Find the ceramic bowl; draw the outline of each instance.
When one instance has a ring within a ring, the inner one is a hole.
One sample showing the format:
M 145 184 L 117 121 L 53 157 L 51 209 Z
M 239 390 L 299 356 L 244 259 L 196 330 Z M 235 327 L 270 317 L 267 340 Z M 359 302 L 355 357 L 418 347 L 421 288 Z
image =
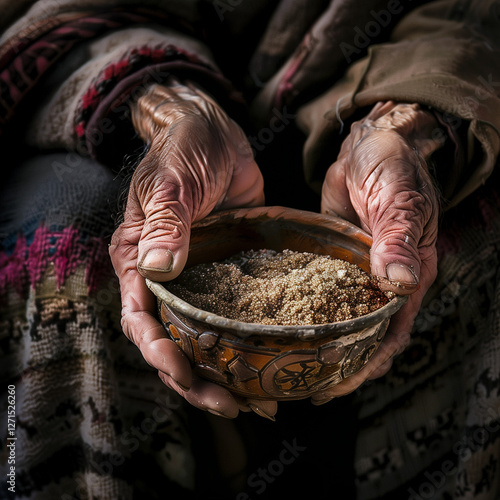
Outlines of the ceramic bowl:
M 158 299 L 159 316 L 170 338 L 180 346 L 191 362 L 196 373 L 203 377 L 226 387 L 234 393 L 249 398 L 279 400 L 299 400 L 336 384 L 360 370 L 374 354 L 386 331 L 390 318 L 407 301 L 405 296 L 396 296 L 380 309 L 355 319 L 327 324 L 299 326 L 274 326 L 240 322 L 198 309 L 168 291 L 163 284 L 147 280 L 148 286 Z M 241 251 L 264 249 L 280 251 L 286 249 L 324 254 L 350 261 L 369 273 L 369 254 L 372 237 L 354 225 L 337 217 L 282 207 L 260 207 L 229 210 L 216 213 L 193 225 L 187 267 L 204 262 L 220 261 Z

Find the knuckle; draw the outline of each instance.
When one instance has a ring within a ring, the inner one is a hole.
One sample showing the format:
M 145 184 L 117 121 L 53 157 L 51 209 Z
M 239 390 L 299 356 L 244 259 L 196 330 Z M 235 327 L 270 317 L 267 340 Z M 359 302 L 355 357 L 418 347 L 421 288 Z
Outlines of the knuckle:
M 151 239 L 168 236 L 168 237 L 176 239 L 182 236 L 183 232 L 183 222 L 171 209 L 157 214 L 156 214 L 146 220 L 143 227 L 142 234 L 142 239 Z
M 134 337 L 130 328 L 129 322 L 128 319 L 128 314 L 122 309 L 120 324 L 123 332 L 126 338 L 133 343 L 137 345 L 134 339 Z

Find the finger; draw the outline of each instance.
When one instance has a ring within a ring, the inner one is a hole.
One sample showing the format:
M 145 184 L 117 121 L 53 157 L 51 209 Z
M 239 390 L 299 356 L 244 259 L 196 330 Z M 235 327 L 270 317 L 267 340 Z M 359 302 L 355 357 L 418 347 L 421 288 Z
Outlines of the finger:
M 172 341 L 167 338 L 164 328 L 156 319 L 154 315 L 156 308 L 155 300 L 145 284 L 144 278 L 135 271 L 128 274 L 126 279 L 120 281 L 121 290 L 125 290 L 122 294 L 122 328 L 125 335 L 138 347 L 147 363 L 156 369 L 170 375 L 178 385 L 187 391 L 191 385 L 192 371 L 189 361 L 178 346 Z
M 376 184 L 381 184 L 382 188 L 375 187 L 370 194 L 370 199 L 367 203 L 368 225 L 372 234 L 373 242 L 370 255 L 372 274 L 381 278 L 381 285 L 385 288 L 401 294 L 413 293 L 417 290 L 421 273 L 421 253 L 434 247 L 437 235 L 437 213 L 432 188 L 429 184 L 423 186 L 417 174 L 412 175 L 412 171 L 415 167 L 400 159 L 395 161 L 399 164 L 382 167 L 377 174 L 379 178 Z
M 419 215 L 419 206 L 424 202 L 421 196 L 413 191 L 404 190 L 389 199 L 381 195 L 380 210 L 383 214 L 375 219 L 371 228 L 373 240 L 370 256 L 372 274 L 381 278 L 384 285 L 390 287 L 391 282 L 397 286 L 393 289 L 398 293 L 411 293 L 416 290 L 419 281 L 421 260 L 419 254 L 419 246 L 422 238 L 424 222 Z
M 371 274 L 381 277 L 384 288 L 391 289 L 398 293 L 412 293 L 417 290 L 421 273 L 421 254 L 425 248 L 433 248 L 437 237 L 438 198 L 424 158 L 412 144 L 418 137 L 417 130 L 423 138 L 427 136 L 427 129 L 432 120 L 413 106 L 396 106 L 386 114 L 382 114 L 394 104 L 389 102 L 375 106 L 365 122 L 353 124 L 352 133 L 356 144 L 349 159 L 350 173 L 347 177 L 354 206 L 361 215 L 362 227 L 371 232 L 373 239 L 371 254 Z
M 385 375 L 389 371 L 392 366 L 394 358 L 391 358 L 388 360 L 372 372 L 372 374 L 366 379 L 369 380 L 373 380 L 381 377 Z
M 171 377 L 167 373 L 159 372 L 159 376 L 163 383 L 181 395 L 184 399 L 197 408 L 225 418 L 233 418 L 237 417 L 239 410 L 237 402 L 230 392 L 221 386 L 211 383 L 194 375 L 190 389 L 187 392 L 177 385 L 172 383 Z
M 407 301 L 404 305 L 391 319 L 388 330 L 388 335 L 391 332 L 408 335 L 412 332 L 415 319 L 420 310 L 423 299 L 428 289 L 434 281 L 437 274 L 437 255 L 434 247 L 428 251 L 422 252 L 421 276 L 419 289 L 409 296 Z
M 192 381 L 192 370 L 189 361 L 185 356 L 181 349 L 171 340 L 166 337 L 164 328 L 149 312 L 130 312 L 123 316 L 122 323 L 125 334 L 134 342 L 141 352 L 145 360 L 149 365 L 162 372 L 169 375 L 179 387 L 186 391 L 190 389 Z
M 403 306 L 391 319 L 388 331 L 400 332 L 401 335 L 404 331 L 404 335 L 411 333 L 415 319 L 420 309 L 421 303 L 425 292 L 424 286 L 414 293 L 410 295 L 407 302 Z
M 354 391 L 359 387 L 375 373 L 376 374 L 378 369 L 383 366 L 393 357 L 401 353 L 409 345 L 410 339 L 410 335 L 406 333 L 388 332 L 374 355 L 364 367 L 335 386 L 325 391 L 323 391 L 311 397 L 312 403 L 318 405 L 323 404 L 336 397 L 347 395 Z
M 261 206 L 265 204 L 264 189 L 264 181 L 263 176 L 257 164 L 254 159 L 252 150 L 247 138 L 241 129 L 237 124 L 232 123 L 233 130 L 232 139 L 235 155 L 231 180 L 226 194 L 221 205 L 216 208 L 226 208 L 256 206 Z
M 278 407 L 276 401 L 257 400 L 253 399 L 249 399 L 247 402 L 248 406 L 253 412 L 262 417 L 270 420 L 275 422 L 275 415 L 277 412 Z
M 407 348 L 410 343 L 411 339 L 410 331 L 415 317 L 407 319 L 409 315 L 403 308 L 394 315 L 392 319 L 385 337 L 379 349 L 386 352 L 386 360 L 371 372 L 367 379 L 368 380 L 379 378 L 386 374 L 392 366 L 394 358 L 400 355 Z M 415 296 L 411 296 L 408 302 L 412 301 Z M 375 363 L 378 360 L 374 359 Z
M 146 164 L 142 171 L 133 179 L 125 213 L 125 222 L 131 225 L 141 226 L 141 233 L 138 241 L 137 268 L 141 275 L 155 281 L 165 281 L 173 279 L 178 276 L 184 267 L 188 254 L 191 218 L 192 197 L 187 196 L 182 179 L 176 179 L 174 175 L 170 173 L 161 175 Z M 156 165 L 156 161 L 152 158 L 147 159 Z
M 323 184 L 321 198 L 321 212 L 343 218 L 358 226 L 360 225 L 360 219 L 352 204 L 350 194 L 346 182 L 346 164 L 345 166 L 346 159 L 345 155 L 339 155 L 339 160 L 332 164 L 328 170 Z M 348 146 L 344 143 L 343 148 Z
M 140 350 L 146 361 L 155 368 L 169 374 L 177 383 L 187 390 L 191 383 L 191 368 L 188 360 L 177 346 L 172 341 L 168 340 L 164 328 L 155 318 L 156 300 L 153 294 L 148 289 L 144 279 L 138 272 L 135 265 L 137 258 L 137 250 L 136 241 L 140 232 L 136 226 L 129 227 L 124 224 L 114 232 L 109 250 L 112 262 L 120 283 L 122 307 L 122 328 L 124 333 Z

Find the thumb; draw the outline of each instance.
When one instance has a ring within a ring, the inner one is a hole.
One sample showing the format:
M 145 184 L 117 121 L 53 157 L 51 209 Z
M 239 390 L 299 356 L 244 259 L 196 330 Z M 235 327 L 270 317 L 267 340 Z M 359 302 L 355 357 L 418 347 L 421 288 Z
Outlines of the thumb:
M 188 253 L 191 221 L 185 214 L 185 208 L 176 202 L 167 204 L 170 206 L 160 209 L 156 209 L 154 213 L 147 213 L 138 247 L 138 260 L 137 269 L 141 275 L 154 281 L 165 281 L 172 280 L 180 274 L 186 264 Z
M 179 275 L 185 266 L 188 254 L 190 235 L 192 204 L 186 201 L 179 188 L 176 184 L 163 182 L 160 189 L 155 192 L 149 194 L 147 203 L 140 204 L 136 193 L 132 193 L 127 204 L 126 216 L 138 222 L 142 227 L 138 244 L 137 269 L 141 275 L 154 281 L 170 281 Z
M 426 206 L 426 201 L 422 194 L 411 190 L 399 192 L 390 198 L 378 208 L 376 216 L 372 218 L 371 230 L 373 241 L 370 256 L 372 274 L 379 278 L 384 289 L 389 290 L 402 294 L 412 293 L 418 289 L 421 271 L 422 259 L 426 247 L 432 247 L 432 236 L 426 229 L 429 221 L 425 219 L 426 210 L 422 211 L 419 207 Z

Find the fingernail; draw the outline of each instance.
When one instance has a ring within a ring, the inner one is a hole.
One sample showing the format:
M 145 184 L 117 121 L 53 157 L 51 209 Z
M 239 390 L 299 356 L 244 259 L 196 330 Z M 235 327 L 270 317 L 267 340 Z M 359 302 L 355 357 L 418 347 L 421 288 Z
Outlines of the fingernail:
M 408 334 L 403 334 L 399 335 L 399 342 L 400 344 L 394 355 L 394 356 L 398 356 L 404 352 L 409 345 L 411 340 L 411 335 L 407 333 Z
M 153 248 L 148 250 L 141 260 L 138 264 L 138 266 L 141 270 L 148 271 L 154 271 L 163 272 L 167 273 L 172 271 L 174 261 L 174 257 L 172 252 L 168 249 Z
M 209 408 L 207 408 L 207 411 L 212 414 L 216 416 L 222 417 L 228 419 L 232 418 L 228 416 L 223 413 L 213 409 Z
M 183 384 L 176 380 L 172 378 L 172 380 L 182 391 L 187 392 L 190 390 L 190 387 Z
M 274 422 L 276 420 L 274 416 L 267 413 L 261 408 L 255 404 L 253 403 L 249 403 L 248 405 L 255 413 L 264 418 L 266 418 Z
M 336 396 L 329 396 L 331 397 L 321 398 L 313 398 L 311 399 L 311 403 L 316 406 L 320 406 L 329 402 L 336 398 L 334 397 Z
M 405 284 L 417 284 L 418 280 L 415 274 L 412 269 L 407 266 L 403 264 L 395 263 L 389 263 L 386 267 L 386 272 L 387 276 L 390 281 Z

